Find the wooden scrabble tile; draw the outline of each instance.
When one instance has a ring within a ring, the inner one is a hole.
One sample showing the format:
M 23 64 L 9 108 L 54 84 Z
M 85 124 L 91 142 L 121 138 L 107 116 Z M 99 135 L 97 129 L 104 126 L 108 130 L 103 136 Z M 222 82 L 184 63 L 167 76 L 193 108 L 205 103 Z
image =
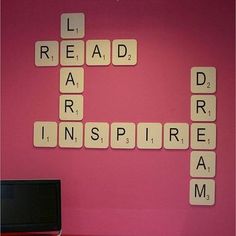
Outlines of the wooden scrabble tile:
M 62 14 L 61 15 L 61 36 L 63 39 L 74 38 L 83 38 L 85 35 L 85 17 L 84 13 L 64 13 Z
M 215 180 L 211 179 L 191 179 L 190 182 L 190 191 L 189 196 L 190 204 L 193 205 L 214 205 L 215 203 Z
M 60 46 L 60 61 L 61 65 L 66 66 L 80 66 L 84 64 L 84 41 L 80 40 L 62 40 Z
M 164 124 L 164 148 L 167 149 L 188 149 L 189 145 L 189 125 L 186 123 L 168 123 Z
M 135 148 L 135 124 L 133 123 L 112 123 L 111 126 L 111 147 L 115 149 L 131 149 Z
M 191 92 L 194 93 L 215 93 L 216 91 L 216 68 L 214 67 L 192 67 L 191 70 Z
M 215 177 L 216 167 L 216 156 L 215 152 L 211 151 L 193 151 L 191 152 L 190 165 L 190 173 L 191 177 L 209 177 L 207 178 Z
M 110 63 L 111 52 L 110 45 L 110 41 L 108 40 L 88 40 L 86 43 L 86 64 L 88 65 L 95 66 L 102 66 L 109 65 Z
M 84 69 L 81 67 L 64 67 L 60 69 L 60 92 L 63 93 L 82 93 L 84 90 Z
M 81 148 L 83 144 L 83 124 L 79 122 L 61 122 L 59 125 L 59 146 L 63 148 Z
M 191 96 L 191 120 L 194 121 L 215 121 L 216 119 L 216 96 L 214 95 L 195 95 Z
M 61 95 L 60 98 L 59 108 L 60 118 L 62 120 L 76 120 L 78 121 L 83 119 L 83 96 L 81 95 Z
M 118 39 L 112 41 L 112 61 L 113 65 L 136 65 L 137 63 L 137 40 L 133 39 Z
M 210 149 L 215 149 L 216 147 L 216 125 L 213 123 L 193 123 L 191 126 L 191 148 L 194 149 L 203 149 L 201 150 Z
M 56 122 L 42 121 L 38 121 L 34 122 L 34 140 L 33 142 L 35 147 L 56 147 L 57 145 L 57 124 Z
M 59 51 L 59 45 L 57 41 L 37 41 L 35 44 L 35 65 L 40 67 L 43 66 L 56 66 L 58 65 Z
M 160 149 L 162 146 L 162 125 L 159 123 L 139 123 L 137 126 L 137 144 L 138 148 L 143 149 Z
M 88 148 L 108 148 L 109 144 L 109 125 L 108 123 L 100 122 L 87 122 L 85 125 L 85 147 Z

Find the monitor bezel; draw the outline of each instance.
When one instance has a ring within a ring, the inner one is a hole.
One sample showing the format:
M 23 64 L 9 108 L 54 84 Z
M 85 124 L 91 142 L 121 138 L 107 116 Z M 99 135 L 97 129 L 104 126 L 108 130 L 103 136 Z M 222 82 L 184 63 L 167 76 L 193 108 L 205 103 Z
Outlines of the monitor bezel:
M 55 185 L 56 190 L 56 194 L 57 200 L 56 198 L 57 212 L 57 220 L 55 224 L 50 223 L 34 224 L 4 224 L 6 225 L 1 224 L 1 228 L 0 232 L 6 233 L 17 232 L 44 232 L 57 231 L 61 231 L 61 181 L 58 179 L 51 179 L 29 180 L 23 179 L 25 180 L 0 180 L 1 187 L 3 185 L 31 185 L 36 184 L 34 185 L 45 184 L 51 184 Z

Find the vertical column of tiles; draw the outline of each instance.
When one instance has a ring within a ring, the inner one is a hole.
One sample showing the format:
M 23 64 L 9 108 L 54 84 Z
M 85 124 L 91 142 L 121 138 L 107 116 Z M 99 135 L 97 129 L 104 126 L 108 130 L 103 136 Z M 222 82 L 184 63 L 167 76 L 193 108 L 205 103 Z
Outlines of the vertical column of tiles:
M 60 91 L 62 94 L 59 99 L 59 114 L 60 120 L 67 121 L 81 121 L 83 118 L 83 95 L 81 94 L 84 90 L 84 69 L 81 67 L 72 67 L 75 66 L 82 66 L 84 63 L 84 41 L 80 40 L 85 36 L 85 17 L 83 13 L 63 13 L 61 16 L 61 36 L 64 40 L 61 41 L 60 46 L 60 64 L 67 67 L 62 67 L 60 70 Z M 83 127 L 82 123 L 72 122 L 61 122 L 59 126 L 59 143 L 60 147 L 70 147 L 78 148 L 82 147 L 83 141 Z
M 194 95 L 191 96 L 191 120 L 196 123 L 191 124 L 191 148 L 198 151 L 191 151 L 190 166 L 190 176 L 194 178 L 190 180 L 189 195 L 189 201 L 191 205 L 215 205 L 215 180 L 210 178 L 214 178 L 216 170 L 216 153 L 213 151 L 216 147 L 216 123 L 208 123 L 216 121 L 216 96 L 212 94 L 216 92 L 216 69 L 213 67 L 193 67 L 191 70 L 191 91 Z

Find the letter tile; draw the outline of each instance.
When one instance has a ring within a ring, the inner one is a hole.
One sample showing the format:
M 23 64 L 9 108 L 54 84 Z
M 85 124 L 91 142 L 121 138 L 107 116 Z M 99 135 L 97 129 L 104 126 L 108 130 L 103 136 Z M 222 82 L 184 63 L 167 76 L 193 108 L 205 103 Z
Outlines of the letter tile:
M 84 64 L 84 41 L 80 40 L 62 40 L 60 46 L 60 61 L 61 65 L 66 66 L 80 66 Z
M 195 95 L 191 96 L 191 120 L 194 121 L 215 121 L 216 119 L 216 96 L 214 95 Z
M 60 114 L 60 119 L 63 120 L 76 120 L 78 121 L 83 119 L 83 96 L 81 95 L 61 95 L 60 98 L 59 110 Z
M 206 205 L 210 206 L 215 204 L 215 180 L 211 179 L 191 179 L 190 182 L 190 194 L 189 192 L 190 200 L 190 204 L 193 205 Z
M 88 40 L 86 43 L 86 64 L 88 65 L 95 66 L 102 66 L 109 65 L 110 63 L 111 52 L 110 45 L 110 41 L 108 40 Z
M 168 123 L 164 124 L 164 148 L 167 149 L 188 149 L 189 147 L 189 125 L 186 123 Z
M 213 123 L 193 123 L 191 126 L 191 148 L 194 149 L 200 149 L 204 150 L 207 149 L 211 149 L 211 150 L 216 148 L 216 125 Z
M 191 152 L 190 165 L 190 173 L 191 177 L 206 177 L 208 178 L 215 177 L 215 173 L 216 167 L 215 169 L 216 161 L 216 156 L 215 152 L 211 151 L 193 151 Z
M 112 61 L 113 65 L 136 65 L 137 63 L 137 40 L 135 39 L 116 39 L 118 40 L 113 40 L 112 45 Z
M 192 93 L 215 93 L 216 91 L 216 68 L 214 67 L 192 67 L 191 70 L 191 89 Z
M 109 144 L 109 125 L 108 123 L 100 122 L 87 122 L 85 125 L 85 147 L 88 148 L 104 148 L 102 149 L 108 148 Z
M 38 121 L 34 122 L 34 140 L 33 142 L 35 147 L 56 147 L 57 145 L 57 124 L 56 122 L 42 121 Z
M 85 17 L 84 13 L 64 13 L 62 14 L 61 15 L 61 36 L 63 39 L 74 38 L 83 38 L 85 34 Z
M 81 67 L 64 67 L 60 69 L 60 92 L 63 93 L 82 93 L 84 89 L 84 69 Z
M 58 65 L 59 45 L 57 41 L 37 41 L 35 44 L 35 65 L 39 67 L 44 66 L 56 66 Z
M 111 147 L 115 149 L 131 149 L 135 148 L 135 124 L 133 123 L 125 123 L 121 122 L 123 123 L 112 123 L 111 126 Z
M 79 122 L 61 122 L 59 125 L 59 146 L 63 148 L 81 148 L 83 144 L 83 124 Z
M 138 148 L 143 149 L 160 149 L 162 146 L 162 125 L 159 123 L 139 123 L 137 126 L 137 144 Z

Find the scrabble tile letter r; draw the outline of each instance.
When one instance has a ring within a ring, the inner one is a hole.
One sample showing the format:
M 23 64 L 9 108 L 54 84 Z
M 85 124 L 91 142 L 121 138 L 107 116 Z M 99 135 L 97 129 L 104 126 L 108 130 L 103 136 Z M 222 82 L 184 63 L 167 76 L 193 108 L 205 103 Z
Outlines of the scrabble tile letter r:
M 35 44 L 35 65 L 38 66 L 57 66 L 58 64 L 59 45 L 57 41 L 37 41 Z

